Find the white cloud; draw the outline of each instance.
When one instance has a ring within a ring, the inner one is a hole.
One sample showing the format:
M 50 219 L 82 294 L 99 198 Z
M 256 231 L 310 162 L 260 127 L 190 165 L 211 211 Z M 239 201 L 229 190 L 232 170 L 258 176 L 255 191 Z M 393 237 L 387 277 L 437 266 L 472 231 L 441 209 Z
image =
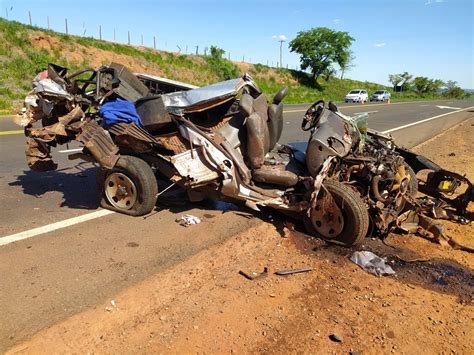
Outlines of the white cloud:
M 386 46 L 386 43 L 385 42 L 379 42 L 381 43 L 376 43 L 375 42 L 374 47 L 380 48 Z
M 288 40 L 287 39 L 287 37 L 285 35 L 281 34 L 279 35 L 274 35 L 273 34 L 272 39 L 276 39 L 284 41 Z
M 442 3 L 445 1 L 443 0 L 427 0 L 427 2 L 425 2 L 425 5 L 431 5 L 435 3 Z
M 341 19 L 335 18 L 337 19 L 333 19 L 332 22 L 335 24 L 339 24 L 341 21 Z

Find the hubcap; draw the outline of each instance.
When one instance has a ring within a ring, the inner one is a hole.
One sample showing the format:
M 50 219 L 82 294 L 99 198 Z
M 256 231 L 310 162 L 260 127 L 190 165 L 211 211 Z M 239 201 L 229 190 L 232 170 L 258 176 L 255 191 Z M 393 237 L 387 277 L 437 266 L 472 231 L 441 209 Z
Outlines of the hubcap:
M 132 180 L 129 177 L 122 173 L 117 172 L 113 172 L 106 178 L 104 186 L 106 198 L 111 205 L 119 209 L 128 209 L 132 208 L 136 201 L 137 196 L 137 192 L 136 187 Z
M 341 211 L 332 197 L 332 195 L 326 198 L 327 194 L 326 196 L 318 200 L 315 208 L 311 210 L 310 218 L 313 226 L 319 234 L 325 238 L 335 238 L 341 233 L 344 226 L 344 219 Z

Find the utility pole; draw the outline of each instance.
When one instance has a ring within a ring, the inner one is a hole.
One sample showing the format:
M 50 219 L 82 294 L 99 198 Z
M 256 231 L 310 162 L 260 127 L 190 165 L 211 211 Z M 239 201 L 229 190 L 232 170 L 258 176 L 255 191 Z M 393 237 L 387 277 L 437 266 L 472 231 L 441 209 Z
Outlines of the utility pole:
M 280 62 L 280 67 L 283 67 L 282 62 L 282 48 L 283 42 L 287 41 L 286 40 L 282 38 L 279 39 L 280 45 L 280 59 L 279 64 Z
M 113 37 L 115 43 L 116 40 L 116 29 L 114 28 L 113 33 Z
M 99 25 L 99 39 L 102 40 L 101 25 Z
M 199 46 L 197 44 L 196 49 L 196 55 L 198 55 Z
M 31 13 L 32 12 L 28 11 L 29 17 L 29 21 L 31 27 L 32 25 L 32 20 Z
M 6 19 L 8 19 L 8 9 L 6 6 L 5 10 L 6 14 Z
M 128 31 L 128 45 L 130 45 L 130 31 Z
M 48 17 L 47 15 L 47 25 L 48 31 L 50 28 L 49 15 Z
M 65 18 L 65 26 L 66 34 L 68 34 L 68 25 L 67 18 Z
M 153 38 L 154 48 L 156 51 L 156 39 L 154 35 Z
M 141 44 L 143 47 L 143 33 L 141 36 Z

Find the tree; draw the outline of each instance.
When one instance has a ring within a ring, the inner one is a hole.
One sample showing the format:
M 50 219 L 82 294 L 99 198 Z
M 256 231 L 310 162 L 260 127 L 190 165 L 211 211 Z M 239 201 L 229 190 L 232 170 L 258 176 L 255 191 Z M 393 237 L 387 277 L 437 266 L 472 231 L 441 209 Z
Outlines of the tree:
M 310 69 L 312 74 L 312 80 L 316 83 L 319 76 L 328 70 L 332 63 L 336 63 L 343 62 L 345 57 L 348 56 L 349 48 L 354 40 L 347 32 L 337 31 L 323 27 L 319 27 L 306 31 L 300 31 L 294 39 L 289 44 L 290 51 L 298 53 L 300 56 L 301 67 L 303 70 Z
M 234 63 L 230 61 L 223 58 L 225 51 L 217 46 L 210 46 L 210 56 L 207 56 L 206 59 L 211 68 L 217 75 L 221 80 L 226 80 L 238 77 L 240 73 L 238 69 Z
M 211 46 L 210 49 L 210 55 L 213 59 L 218 60 L 222 59 L 222 57 L 225 53 L 226 52 L 222 49 L 216 46 Z
M 340 67 L 341 75 L 340 79 L 342 80 L 344 76 L 345 73 L 355 66 L 353 63 L 355 59 L 355 56 L 354 56 L 352 51 L 347 51 L 342 55 L 338 58 L 337 63 Z
M 443 84 L 443 81 L 442 81 L 438 79 L 430 79 L 426 77 L 415 77 L 413 81 L 413 85 L 415 90 L 418 94 L 429 94 L 436 93 Z
M 456 81 L 448 80 L 445 84 L 447 91 L 453 90 L 454 89 L 458 86 Z
M 449 98 L 453 98 L 460 99 L 466 98 L 468 96 L 466 92 L 460 87 L 458 86 L 456 81 L 449 80 L 445 83 L 446 89 L 446 90 L 443 95 Z
M 413 77 L 414 76 L 410 74 L 407 72 L 403 72 L 405 73 L 397 74 L 390 74 L 389 77 L 389 82 L 391 82 L 394 88 L 398 83 L 399 83 L 403 81 L 402 87 L 402 91 L 407 91 L 409 90 L 411 85 L 411 81 Z

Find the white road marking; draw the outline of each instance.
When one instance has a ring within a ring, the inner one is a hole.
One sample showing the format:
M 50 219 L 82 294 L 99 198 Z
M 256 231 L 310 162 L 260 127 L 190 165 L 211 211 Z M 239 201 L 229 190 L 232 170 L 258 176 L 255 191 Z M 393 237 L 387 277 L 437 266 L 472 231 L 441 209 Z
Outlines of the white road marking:
M 83 150 L 83 148 L 76 148 L 72 149 L 64 150 L 57 151 L 60 153 L 64 153 L 79 152 Z
M 7 236 L 3 237 L 0 237 L 0 246 L 6 245 L 14 242 L 30 238 L 38 235 L 43 234 L 84 222 L 94 219 L 115 213 L 113 211 L 105 210 L 99 210 L 90 213 L 68 219 L 32 229 Z
M 378 113 L 380 111 L 367 111 L 363 112 L 359 112 L 353 113 L 354 115 L 367 113 L 368 114 Z
M 437 105 L 436 107 L 437 107 L 441 109 L 449 109 L 458 110 L 462 108 L 455 107 L 445 106 L 441 106 Z
M 469 110 L 470 109 L 474 109 L 474 106 L 466 108 L 450 112 L 435 116 L 415 122 L 401 126 L 390 129 L 382 132 L 383 133 L 389 133 L 420 124 L 426 122 L 445 116 L 460 112 Z

